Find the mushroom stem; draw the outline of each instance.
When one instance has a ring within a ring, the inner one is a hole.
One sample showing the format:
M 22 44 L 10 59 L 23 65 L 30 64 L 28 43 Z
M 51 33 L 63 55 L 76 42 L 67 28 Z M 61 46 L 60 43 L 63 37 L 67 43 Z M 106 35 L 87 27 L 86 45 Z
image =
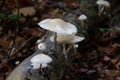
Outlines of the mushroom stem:
M 40 64 L 39 73 L 42 74 L 42 64 Z
M 81 26 L 83 30 L 84 28 L 84 20 L 81 20 Z
M 57 40 L 56 42 L 57 37 L 57 33 L 55 31 L 54 34 L 54 47 L 57 52 L 57 45 L 56 47 L 57 44 Z
M 66 59 L 67 57 L 66 48 L 65 44 L 62 44 L 63 48 L 63 53 L 65 56 Z
M 100 5 L 98 5 L 98 12 L 100 12 L 102 6 Z
M 104 8 L 105 7 L 101 6 L 100 7 L 98 15 L 101 16 L 102 12 L 103 12 Z
M 74 48 L 74 52 L 76 55 L 77 51 L 76 48 Z
M 66 55 L 68 53 L 73 46 L 75 44 L 71 44 L 66 51 Z

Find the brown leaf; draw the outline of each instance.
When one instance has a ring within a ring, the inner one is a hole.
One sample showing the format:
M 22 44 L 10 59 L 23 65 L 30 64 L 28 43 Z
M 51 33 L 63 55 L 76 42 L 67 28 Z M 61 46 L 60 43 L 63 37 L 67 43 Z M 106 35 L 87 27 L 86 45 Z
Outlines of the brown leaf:
M 31 16 L 35 15 L 36 11 L 34 8 L 35 7 L 23 7 L 25 8 L 20 8 L 20 9 L 19 13 L 24 15 L 25 16 Z M 18 10 L 19 9 L 14 9 L 16 10 L 12 11 L 13 14 L 17 14 Z
M 105 61 L 110 61 L 111 60 L 108 56 L 104 56 L 103 59 Z

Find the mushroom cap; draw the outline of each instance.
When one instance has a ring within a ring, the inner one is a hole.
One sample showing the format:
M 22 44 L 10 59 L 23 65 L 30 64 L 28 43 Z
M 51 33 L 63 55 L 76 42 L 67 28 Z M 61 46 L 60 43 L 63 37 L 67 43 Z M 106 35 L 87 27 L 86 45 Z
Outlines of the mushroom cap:
M 79 16 L 79 20 L 86 20 L 87 18 L 87 16 L 83 14 Z
M 72 46 L 75 48 L 78 48 L 79 46 L 80 45 L 76 44 Z
M 57 34 L 57 38 L 56 39 L 57 43 L 65 43 L 70 44 L 79 42 L 83 40 L 84 39 L 86 38 L 82 37 L 71 35 L 61 34 Z M 54 41 L 54 36 L 50 37 L 50 39 L 53 43 Z
M 46 44 L 44 43 L 39 43 L 38 45 L 38 49 L 42 51 L 45 51 L 46 49 Z
M 40 27 L 48 30 L 51 31 L 58 33 L 65 34 L 70 34 L 77 33 L 77 28 L 72 24 L 68 22 L 66 22 L 59 18 L 54 18 L 56 19 L 47 19 L 43 20 L 37 24 L 40 26 Z
M 38 43 L 44 42 L 43 41 L 43 39 L 39 39 L 35 42 Z
M 106 7 L 110 7 L 110 3 L 107 1 L 103 0 L 99 0 L 95 3 L 98 5 L 105 6 Z
M 38 54 L 31 58 L 31 63 L 42 64 L 46 64 L 51 62 L 52 60 L 52 58 L 47 55 L 46 55 L 42 53 L 40 54 Z
M 33 63 L 31 64 L 33 67 L 33 69 L 39 69 L 40 68 L 40 64 Z M 45 68 L 49 65 L 46 64 L 43 64 L 42 63 L 41 68 Z
M 71 39 L 68 43 L 76 43 L 81 41 L 85 39 L 84 37 L 74 36 L 75 37 Z
M 75 35 L 63 34 L 57 34 L 57 38 L 56 39 L 57 43 L 68 43 L 69 41 L 70 40 L 75 37 L 73 36 Z M 51 36 L 50 39 L 53 43 L 54 41 L 54 36 Z

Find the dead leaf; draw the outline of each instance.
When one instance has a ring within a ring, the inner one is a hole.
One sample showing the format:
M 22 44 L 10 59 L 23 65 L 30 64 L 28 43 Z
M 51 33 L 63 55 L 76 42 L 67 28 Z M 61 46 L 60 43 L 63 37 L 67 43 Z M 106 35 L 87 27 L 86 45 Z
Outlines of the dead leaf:
M 19 13 L 24 15 L 25 16 L 31 16 L 35 15 L 36 11 L 34 8 L 35 7 L 23 7 L 25 8 L 20 8 Z M 16 10 L 12 11 L 13 14 L 17 14 L 18 13 L 18 9 L 14 9 Z
M 33 21 L 37 22 L 39 20 L 38 17 L 33 17 Z
M 103 59 L 105 61 L 110 61 L 111 60 L 108 56 L 104 56 Z

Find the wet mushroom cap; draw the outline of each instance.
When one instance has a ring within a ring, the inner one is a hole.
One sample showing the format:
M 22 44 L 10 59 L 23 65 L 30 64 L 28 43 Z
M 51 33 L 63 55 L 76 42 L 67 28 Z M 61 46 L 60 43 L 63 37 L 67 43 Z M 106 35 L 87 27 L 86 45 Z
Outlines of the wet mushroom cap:
M 51 31 L 62 34 L 73 34 L 77 33 L 77 28 L 72 24 L 68 22 L 66 22 L 59 18 L 54 18 L 56 19 L 46 19 L 39 22 L 38 24 L 41 28 L 46 29 L 50 31 Z
M 38 54 L 31 58 L 31 63 L 42 64 L 46 64 L 51 62 L 52 60 L 52 58 L 47 55 L 40 53 L 42 54 Z

